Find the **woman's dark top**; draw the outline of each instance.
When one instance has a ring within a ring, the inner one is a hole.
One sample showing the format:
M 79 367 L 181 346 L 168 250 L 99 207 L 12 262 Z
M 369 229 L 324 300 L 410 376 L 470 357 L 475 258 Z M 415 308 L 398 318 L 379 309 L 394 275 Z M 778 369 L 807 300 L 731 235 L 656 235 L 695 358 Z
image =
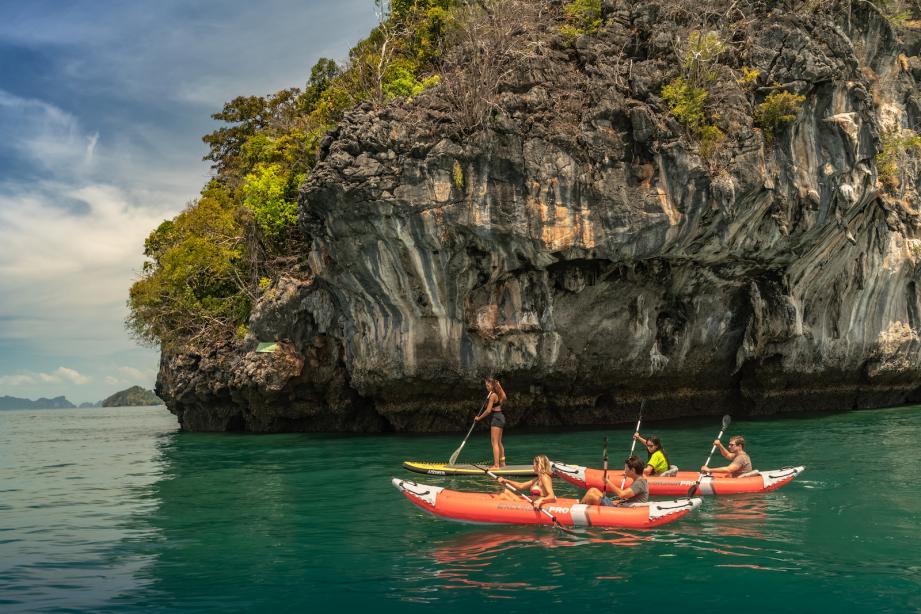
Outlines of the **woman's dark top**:
M 502 410 L 501 401 L 498 400 L 498 394 L 497 397 L 497 404 L 492 407 L 492 412 L 501 412 Z

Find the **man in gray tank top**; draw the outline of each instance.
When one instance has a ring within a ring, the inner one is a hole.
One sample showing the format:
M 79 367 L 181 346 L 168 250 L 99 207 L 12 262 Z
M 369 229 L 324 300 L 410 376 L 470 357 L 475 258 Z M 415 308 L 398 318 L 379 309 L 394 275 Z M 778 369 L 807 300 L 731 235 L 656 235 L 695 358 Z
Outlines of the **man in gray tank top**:
M 712 474 L 716 477 L 738 477 L 753 470 L 750 458 L 744 449 L 745 445 L 744 437 L 737 435 L 730 438 L 728 449 L 718 440 L 714 441 L 720 452 L 725 458 L 731 461 L 730 465 L 723 467 L 711 468 L 706 465 L 700 468 L 702 472 Z

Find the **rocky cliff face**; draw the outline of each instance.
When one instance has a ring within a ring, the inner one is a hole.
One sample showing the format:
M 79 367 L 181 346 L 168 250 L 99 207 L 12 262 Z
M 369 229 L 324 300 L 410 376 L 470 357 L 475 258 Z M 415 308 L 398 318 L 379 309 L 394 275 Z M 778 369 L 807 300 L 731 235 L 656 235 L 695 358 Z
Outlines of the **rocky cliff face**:
M 745 37 L 734 44 L 735 61 L 807 98 L 796 119 L 770 143 L 752 124 L 752 105 L 733 79 L 720 79 L 720 126 L 736 138 L 705 161 L 657 96 L 676 71 L 674 44 L 683 34 L 663 26 L 662 3 L 605 2 L 606 27 L 568 47 L 559 41 L 556 13 L 513 33 L 522 52 L 509 67 L 488 126 L 469 135 L 456 130 L 438 88 L 410 103 L 356 109 L 325 143 L 322 160 L 302 189 L 300 219 L 311 242 L 303 248 L 310 270 L 281 279 L 256 306 L 246 342 L 204 354 L 164 352 L 157 391 L 185 428 L 195 430 L 447 430 L 466 426 L 483 396 L 482 375 L 498 373 L 509 391 L 508 416 L 511 425 L 591 424 L 633 420 L 642 399 L 649 418 L 730 412 L 736 415 L 881 406 L 918 398 L 921 309 L 917 287 L 921 248 L 915 176 L 897 198 L 880 189 L 874 157 L 887 126 L 921 128 L 921 35 L 909 29 L 899 33 L 868 3 L 811 17 L 754 11 Z M 274 353 L 254 352 L 259 341 L 280 341 Z

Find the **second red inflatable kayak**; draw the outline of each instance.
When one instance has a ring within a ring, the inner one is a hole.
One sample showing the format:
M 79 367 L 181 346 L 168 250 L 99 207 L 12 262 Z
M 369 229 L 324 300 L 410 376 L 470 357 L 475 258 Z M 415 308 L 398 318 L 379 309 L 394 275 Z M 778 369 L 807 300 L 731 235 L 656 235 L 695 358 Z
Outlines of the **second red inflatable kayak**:
M 700 484 L 695 494 L 710 495 L 719 495 L 766 492 L 778 489 L 793 480 L 806 467 L 800 466 L 767 471 L 757 471 L 745 477 L 737 478 L 701 476 L 698 472 L 680 471 L 670 477 L 654 476 L 647 478 L 649 494 L 656 496 L 686 496 L 690 487 L 700 479 Z M 555 462 L 552 465 L 556 475 L 581 488 L 601 488 L 603 470 Z M 623 471 L 612 471 L 608 470 L 608 480 L 618 485 L 623 478 Z M 626 479 L 625 486 L 631 485 L 631 479 Z

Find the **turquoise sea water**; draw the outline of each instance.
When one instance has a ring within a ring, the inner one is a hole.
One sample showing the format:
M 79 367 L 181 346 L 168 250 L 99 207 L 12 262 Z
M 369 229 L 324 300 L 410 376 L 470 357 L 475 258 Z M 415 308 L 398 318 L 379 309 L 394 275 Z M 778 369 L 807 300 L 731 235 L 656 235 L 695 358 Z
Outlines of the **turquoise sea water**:
M 581 538 L 562 536 L 549 527 L 464 526 L 427 516 L 408 502 L 390 485 L 390 476 L 410 476 L 399 467 L 402 459 L 444 460 L 463 436 L 244 435 L 179 433 L 174 418 L 162 408 L 101 408 L 97 409 L 0 412 L 0 611 L 153 611 L 420 611 L 465 612 L 600 608 L 641 610 L 679 607 L 689 612 L 719 607 L 754 612 L 823 610 L 921 612 L 921 490 L 918 478 L 921 407 L 756 421 L 736 420 L 729 431 L 746 435 L 756 468 L 806 464 L 808 470 L 792 484 L 770 494 L 706 499 L 700 511 L 655 532 L 592 530 Z M 609 435 L 612 460 L 627 455 L 631 427 L 589 431 L 506 433 L 509 463 L 526 462 L 537 451 L 568 462 L 599 465 L 602 436 Z M 661 435 L 672 461 L 686 469 L 702 465 L 719 425 L 718 418 L 648 425 L 642 432 Z M 416 477 L 420 481 L 469 490 L 494 488 L 487 480 Z M 460 460 L 482 460 L 489 456 L 486 432 L 477 432 Z M 564 495 L 576 492 L 558 480 Z

